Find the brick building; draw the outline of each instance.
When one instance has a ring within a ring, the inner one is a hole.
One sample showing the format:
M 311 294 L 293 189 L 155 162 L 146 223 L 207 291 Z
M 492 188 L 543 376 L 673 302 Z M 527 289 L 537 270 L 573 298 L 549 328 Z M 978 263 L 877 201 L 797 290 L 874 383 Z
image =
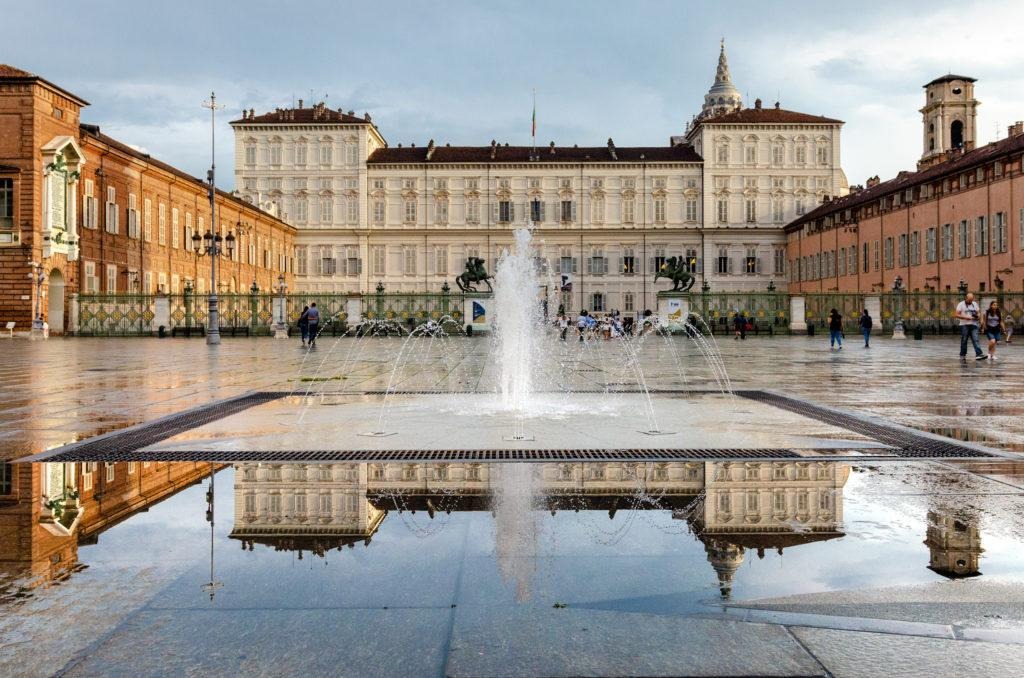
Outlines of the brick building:
M 983 292 L 1001 289 L 1019 291 L 1024 289 L 1024 126 L 1020 121 L 1009 128 L 1007 137 L 979 148 L 975 148 L 975 107 L 972 77 L 949 75 L 926 84 L 926 104 L 923 110 L 924 150 L 916 172 L 902 172 L 893 179 L 881 183 L 876 176 L 863 187 L 852 187 L 849 195 L 828 201 L 786 226 L 791 292 L 883 292 L 891 290 L 898 276 L 908 291 L 956 291 L 963 281 L 971 290 Z
M 79 116 L 87 102 L 45 79 L 10 66 L 0 65 L 0 322 L 15 321 L 18 329 L 29 329 L 38 296 L 39 312 L 56 334 L 68 326 L 71 295 L 81 293 L 173 293 L 182 291 L 187 280 L 200 292 L 209 290 L 209 260 L 195 255 L 191 234 L 207 232 L 211 223 L 207 183 L 103 134 L 98 126 L 80 123 Z M 230 194 L 217 191 L 217 230 L 223 237 L 232 232 L 236 238 L 235 254 L 221 264 L 217 287 L 226 292 L 247 290 L 254 280 L 261 289 L 272 290 L 282 272 L 291 283 L 294 229 L 278 218 Z M 34 277 L 41 272 L 43 280 L 37 288 Z

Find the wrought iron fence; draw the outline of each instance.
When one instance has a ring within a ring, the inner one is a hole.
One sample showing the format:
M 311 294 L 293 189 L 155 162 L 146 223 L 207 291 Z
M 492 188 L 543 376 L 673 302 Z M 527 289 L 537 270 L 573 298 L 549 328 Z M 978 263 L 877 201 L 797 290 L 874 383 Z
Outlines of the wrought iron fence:
M 438 321 L 447 316 L 460 325 L 463 318 L 464 294 L 399 294 L 372 294 L 363 296 L 361 307 L 363 316 L 370 320 L 391 320 L 402 324 L 415 326 L 431 320 Z
M 700 313 L 706 322 L 717 331 L 730 331 L 734 317 L 742 312 L 754 326 L 755 330 L 776 333 L 788 333 L 790 320 L 790 298 L 788 294 L 777 292 L 762 292 L 752 293 L 739 292 L 735 293 L 702 293 L 692 297 L 691 309 Z
M 80 295 L 78 302 L 78 322 L 77 333 L 86 336 L 116 336 L 149 335 L 156 329 L 152 327 L 155 314 L 155 305 L 156 295 L 128 294 L 111 294 L 107 295 Z
M 801 295 L 805 300 L 805 322 L 820 327 L 827 327 L 832 309 L 836 310 L 842 315 L 844 328 L 850 330 L 855 330 L 858 326 L 859 318 L 865 306 L 865 295 L 858 293 L 814 293 Z

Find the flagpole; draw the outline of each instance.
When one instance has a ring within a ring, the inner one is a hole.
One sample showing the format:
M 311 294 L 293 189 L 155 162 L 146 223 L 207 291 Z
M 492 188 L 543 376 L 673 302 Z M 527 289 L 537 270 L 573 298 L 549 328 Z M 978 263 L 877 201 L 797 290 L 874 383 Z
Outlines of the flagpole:
M 536 91 L 534 87 L 533 92 L 533 108 L 531 125 L 532 149 L 531 158 L 535 160 L 537 156 L 536 151 Z

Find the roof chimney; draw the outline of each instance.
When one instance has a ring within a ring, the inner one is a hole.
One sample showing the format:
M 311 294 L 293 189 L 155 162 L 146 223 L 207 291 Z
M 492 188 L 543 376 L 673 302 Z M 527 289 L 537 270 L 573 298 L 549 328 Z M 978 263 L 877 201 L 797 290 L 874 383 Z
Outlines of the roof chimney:
M 300 98 L 298 101 L 298 108 L 301 109 L 303 108 L 303 99 Z
M 1008 127 L 1008 131 L 1007 136 L 1012 137 L 1024 134 L 1024 121 L 1018 121 Z
M 874 175 L 876 176 L 871 177 L 866 180 L 866 188 L 871 188 L 878 185 L 880 183 L 880 179 L 878 175 Z

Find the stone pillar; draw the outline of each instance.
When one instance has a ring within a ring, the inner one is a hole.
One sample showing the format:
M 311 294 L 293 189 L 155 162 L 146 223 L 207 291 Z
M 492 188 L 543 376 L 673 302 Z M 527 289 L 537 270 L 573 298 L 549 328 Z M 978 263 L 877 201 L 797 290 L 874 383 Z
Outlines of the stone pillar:
M 677 325 L 682 326 L 686 321 L 690 314 L 690 300 L 688 294 L 674 294 L 670 292 L 659 292 L 657 295 L 657 312 L 661 322 L 667 326 Z
M 162 325 L 166 331 L 170 332 L 170 302 L 169 297 L 165 294 L 156 295 L 154 302 L 154 316 L 152 326 L 158 331 Z
M 882 329 L 881 306 L 881 298 L 878 296 L 866 296 L 863 303 L 865 308 L 868 312 L 873 322 L 872 327 L 872 332 L 876 334 L 880 334 Z
M 464 315 L 467 326 L 472 328 L 472 332 L 487 332 L 491 330 L 491 322 L 490 313 L 493 300 L 493 296 L 485 296 L 467 295 L 465 299 L 464 311 Z
M 361 295 L 356 295 L 354 296 L 349 296 L 345 303 L 347 321 L 350 326 L 354 326 L 363 320 L 362 315 Z
M 286 299 L 279 296 L 272 297 L 272 314 L 273 322 L 271 327 L 273 331 L 273 335 L 275 339 L 288 339 L 288 324 L 286 314 Z
M 70 301 L 68 325 L 68 334 L 73 335 L 77 334 L 79 327 L 79 314 L 80 310 L 78 293 L 73 293 L 71 296 Z
M 790 297 L 790 331 L 795 332 L 806 331 L 807 322 L 806 321 L 806 301 L 804 297 L 795 295 Z

